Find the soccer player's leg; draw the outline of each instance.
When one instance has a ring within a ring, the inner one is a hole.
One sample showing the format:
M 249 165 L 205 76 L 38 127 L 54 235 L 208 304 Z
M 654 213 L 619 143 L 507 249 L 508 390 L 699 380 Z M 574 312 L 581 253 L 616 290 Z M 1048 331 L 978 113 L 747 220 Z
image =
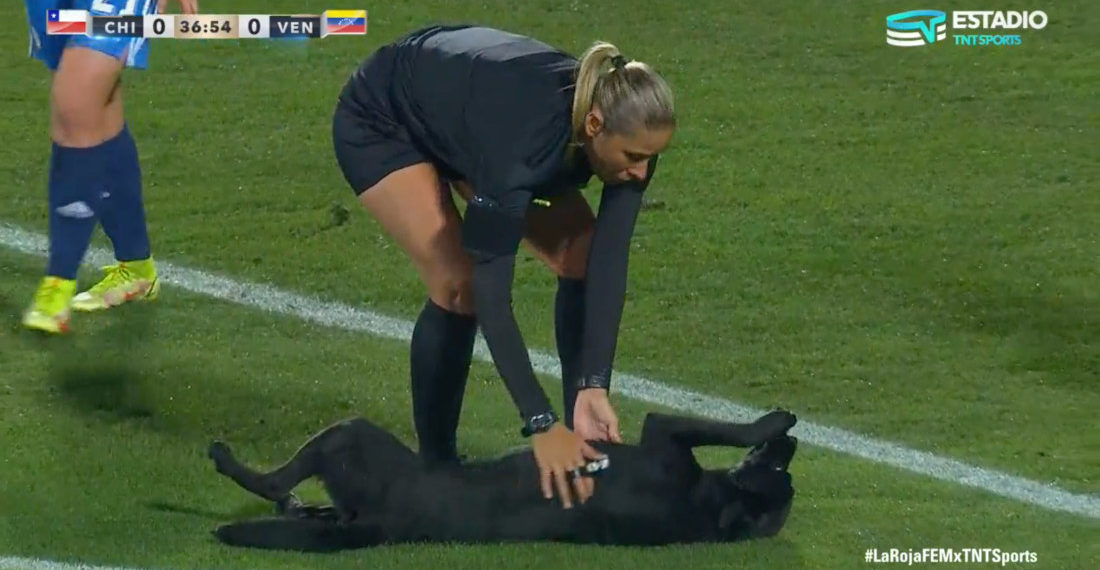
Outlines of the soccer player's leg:
M 52 144 L 49 177 L 49 257 L 46 273 L 23 320 L 25 327 L 53 333 L 63 332 L 68 329 L 69 311 L 74 299 L 76 274 L 88 246 L 96 221 L 105 213 L 117 211 L 107 200 L 118 185 L 111 181 L 120 176 L 117 164 L 126 164 L 127 136 L 123 136 L 125 124 L 118 89 L 119 78 L 124 65 L 144 66 L 144 46 L 137 40 L 75 36 L 64 39 L 46 34 L 45 13 L 46 9 L 84 9 L 102 15 L 126 12 L 129 2 L 120 0 L 29 0 L 26 6 L 32 33 L 32 54 L 43 61 L 54 72 L 50 93 L 50 127 Z M 152 267 L 141 267 L 146 275 L 134 275 L 134 271 L 112 271 L 111 287 L 102 287 L 108 292 L 142 290 L 155 293 L 155 275 L 147 279 Z M 137 0 L 130 9 L 152 10 L 148 6 L 153 0 Z
M 115 59 L 112 67 L 96 70 L 97 74 L 111 74 L 116 80 L 102 111 L 104 140 L 102 144 L 108 182 L 101 195 L 99 221 L 113 245 L 116 263 L 104 268 L 104 277 L 89 289 L 75 296 L 71 304 L 74 310 L 91 311 L 105 309 L 133 300 L 151 300 L 156 298 L 160 287 L 151 254 L 142 195 L 141 174 L 136 146 L 124 118 L 121 84 L 118 80 L 122 67 L 145 68 L 148 48 L 143 38 L 101 38 L 80 36 L 72 39 L 70 49 L 82 49 Z M 152 13 L 156 10 L 156 0 L 77 0 L 77 5 L 88 4 L 92 14 L 137 15 Z
M 89 150 L 89 145 L 53 137 L 48 179 L 49 227 L 49 258 L 45 276 L 40 283 L 22 320 L 25 327 L 51 333 L 63 333 L 68 329 L 70 303 L 75 291 L 75 280 L 77 269 L 87 248 L 96 220 L 99 196 L 93 185 L 101 180 L 102 164 L 94 152 Z M 56 75 L 68 40 L 67 36 L 51 36 L 47 34 L 46 10 L 72 9 L 72 0 L 29 0 L 25 2 L 30 34 L 30 56 L 40 60 Z M 76 87 L 86 89 L 97 87 L 90 82 Z M 51 110 L 54 106 L 54 96 L 51 87 Z M 99 91 L 105 91 L 110 88 L 99 85 Z
M 48 180 L 49 224 L 49 251 L 46 274 L 23 321 L 27 327 L 50 332 L 63 332 L 68 328 L 69 310 L 75 291 L 76 274 L 87 249 L 97 220 L 103 209 L 103 196 L 107 191 L 109 179 L 108 163 L 113 159 L 110 142 L 117 127 L 107 110 L 122 62 L 100 52 L 70 45 L 64 49 L 54 75 L 50 93 L 52 146 Z

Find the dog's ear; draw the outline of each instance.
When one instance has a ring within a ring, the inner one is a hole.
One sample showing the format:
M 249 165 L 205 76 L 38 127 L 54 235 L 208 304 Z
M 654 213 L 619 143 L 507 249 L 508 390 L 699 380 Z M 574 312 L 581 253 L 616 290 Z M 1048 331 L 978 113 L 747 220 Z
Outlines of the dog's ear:
M 739 495 L 724 506 L 720 512 L 718 524 L 721 533 L 729 539 L 737 540 L 773 536 L 784 526 L 794 497 L 794 490 L 789 472 L 764 469 L 758 467 L 740 473 L 738 484 L 740 491 Z
M 751 533 L 754 538 L 765 538 L 774 536 L 784 527 L 792 505 L 792 501 L 788 500 L 780 506 L 761 515 L 755 520 Z

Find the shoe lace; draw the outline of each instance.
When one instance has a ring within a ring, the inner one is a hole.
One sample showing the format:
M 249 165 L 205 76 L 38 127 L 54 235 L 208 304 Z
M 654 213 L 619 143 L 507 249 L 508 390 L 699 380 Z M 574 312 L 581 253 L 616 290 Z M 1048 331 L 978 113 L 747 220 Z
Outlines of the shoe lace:
M 94 293 L 102 293 L 114 288 L 125 284 L 133 280 L 138 276 L 124 263 L 117 264 L 103 267 L 104 278 L 89 290 Z

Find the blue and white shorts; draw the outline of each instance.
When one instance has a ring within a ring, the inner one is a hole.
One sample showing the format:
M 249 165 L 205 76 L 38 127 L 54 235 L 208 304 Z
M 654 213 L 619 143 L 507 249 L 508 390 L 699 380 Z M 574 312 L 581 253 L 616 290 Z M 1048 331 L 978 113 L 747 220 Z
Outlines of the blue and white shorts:
M 47 35 L 46 16 L 47 10 L 86 10 L 93 15 L 106 16 L 154 14 L 156 10 L 158 0 L 25 0 L 25 4 L 30 32 L 30 55 L 44 62 L 50 70 L 55 70 L 59 64 L 63 50 L 69 46 L 87 47 L 124 61 L 124 66 L 142 69 L 146 67 L 148 45 L 144 38 L 110 38 L 81 36 Z

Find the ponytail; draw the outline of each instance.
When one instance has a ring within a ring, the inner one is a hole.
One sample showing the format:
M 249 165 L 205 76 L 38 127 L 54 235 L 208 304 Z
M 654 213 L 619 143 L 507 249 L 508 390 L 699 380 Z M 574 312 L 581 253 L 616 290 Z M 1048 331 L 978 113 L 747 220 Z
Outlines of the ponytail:
M 585 118 L 594 106 L 599 108 L 603 117 L 605 128 L 611 133 L 628 134 L 640 128 L 674 128 L 676 123 L 673 106 L 673 95 L 667 83 L 645 63 L 626 60 L 615 45 L 605 42 L 596 42 L 586 50 L 580 59 L 576 79 L 571 118 L 572 140 L 569 151 L 579 146 L 583 140 Z

